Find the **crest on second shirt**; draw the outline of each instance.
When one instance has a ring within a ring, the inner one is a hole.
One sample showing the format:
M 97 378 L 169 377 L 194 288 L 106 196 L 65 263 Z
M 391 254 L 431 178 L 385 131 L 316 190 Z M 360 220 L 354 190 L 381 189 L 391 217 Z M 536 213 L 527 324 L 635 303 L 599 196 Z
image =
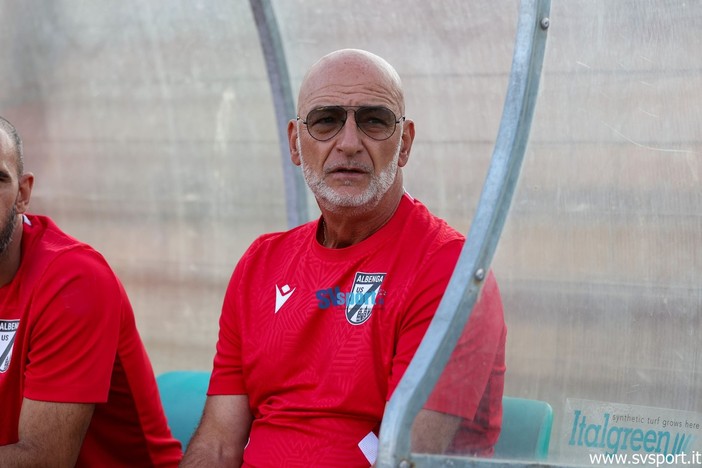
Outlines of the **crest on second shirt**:
M 356 272 L 353 284 L 350 292 L 346 298 L 346 305 L 345 314 L 348 322 L 353 325 L 359 325 L 367 321 L 371 316 L 374 306 L 379 303 L 379 297 L 380 287 L 387 273 L 372 273 Z
M 9 367 L 10 362 L 17 329 L 19 326 L 19 320 L 4 320 L 0 320 L 0 373 L 6 372 Z

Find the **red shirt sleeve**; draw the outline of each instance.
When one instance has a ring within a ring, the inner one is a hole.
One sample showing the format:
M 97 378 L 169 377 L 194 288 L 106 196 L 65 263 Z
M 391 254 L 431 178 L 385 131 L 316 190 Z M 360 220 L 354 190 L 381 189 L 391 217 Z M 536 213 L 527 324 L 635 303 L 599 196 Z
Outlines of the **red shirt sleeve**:
M 474 418 L 492 375 L 496 369 L 501 376 L 504 372 L 504 364 L 505 328 L 502 305 L 494 275 L 491 271 L 456 346 L 425 407 L 437 411 L 460 416 L 470 420 Z
M 243 273 L 246 268 L 246 262 L 258 244 L 258 240 L 249 249 L 238 263 L 232 275 L 225 294 L 219 325 L 219 333 L 211 378 L 208 390 L 208 395 L 224 395 L 247 394 L 243 376 L 243 368 L 241 348 L 242 344 L 241 339 L 237 300 L 237 292 L 243 283 Z
M 502 401 L 504 385 L 506 328 L 504 321 L 502 304 L 495 278 L 491 272 L 488 276 L 485 284 L 459 340 L 425 406 L 426 409 L 463 417 L 461 424 L 447 452 L 452 453 L 488 456 L 492 454 L 501 429 L 502 415 Z
M 115 359 L 120 327 L 122 298 L 118 281 L 101 256 L 95 252 L 78 248 L 67 251 L 59 256 L 47 267 L 37 286 L 30 313 L 34 316 L 26 369 L 24 396 L 31 399 L 46 401 L 81 403 L 99 403 L 107 401 L 112 371 Z
M 437 309 L 453 271 L 463 244 L 462 238 L 446 244 L 437 251 L 428 253 L 424 268 L 414 274 L 414 281 L 409 282 L 406 293 L 408 297 L 406 310 L 400 324 L 395 354 L 393 358 L 389 381 L 387 399 L 389 400 L 396 387 L 414 355 Z

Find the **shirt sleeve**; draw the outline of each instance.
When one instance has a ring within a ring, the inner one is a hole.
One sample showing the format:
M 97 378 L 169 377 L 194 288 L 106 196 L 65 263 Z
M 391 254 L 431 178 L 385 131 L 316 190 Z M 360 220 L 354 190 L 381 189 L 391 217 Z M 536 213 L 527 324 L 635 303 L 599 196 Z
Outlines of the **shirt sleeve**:
M 387 399 L 389 400 L 396 387 L 414 355 L 437 309 L 453 271 L 463 244 L 462 240 L 457 240 L 448 243 L 428 257 L 423 268 L 414 275 L 414 280 L 408 285 L 406 307 L 399 325 L 395 352 L 392 361 L 388 387 Z
M 482 403 L 492 413 L 502 414 L 493 407 L 501 405 L 504 371 L 505 326 L 502 303 L 494 274 L 490 270 L 472 313 L 446 366 L 424 408 L 461 417 L 468 421 L 474 420 Z M 425 268 L 419 271 L 409 288 L 408 306 L 401 324 L 390 374 L 387 399 L 391 396 L 414 355 L 441 301 L 463 246 L 463 241 L 454 241 L 445 245 L 428 258 Z
M 500 400 L 502 396 L 504 365 L 505 328 L 502 304 L 494 275 L 490 271 L 480 295 L 444 370 L 428 400 L 425 408 L 441 412 L 460 416 L 468 420 L 473 420 L 480 404 L 488 389 Z
M 243 376 L 243 372 L 241 346 L 240 321 L 237 291 L 242 287 L 247 260 L 255 248 L 256 242 L 249 249 L 236 266 L 228 285 L 225 295 L 219 322 L 219 334 L 210 382 L 208 391 L 208 395 L 226 395 L 247 394 Z
M 57 257 L 47 268 L 41 278 L 32 301 L 30 314 L 34 316 L 27 361 L 24 396 L 35 400 L 59 402 L 86 403 L 98 403 L 107 401 L 118 342 L 123 297 L 116 277 L 100 254 L 91 250 L 73 249 Z

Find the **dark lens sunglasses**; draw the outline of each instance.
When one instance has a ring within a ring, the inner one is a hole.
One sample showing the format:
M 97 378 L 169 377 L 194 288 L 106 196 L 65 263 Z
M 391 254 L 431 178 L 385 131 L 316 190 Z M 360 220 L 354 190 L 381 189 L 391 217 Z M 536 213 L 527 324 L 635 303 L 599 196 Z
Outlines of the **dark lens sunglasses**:
M 318 141 L 328 141 L 337 135 L 344 126 L 347 120 L 349 110 L 354 111 L 354 119 L 358 128 L 366 135 L 375 140 L 382 141 L 388 139 L 394 134 L 397 124 L 405 120 L 404 116 L 399 118 L 388 108 L 381 106 L 326 106 L 311 110 L 307 115 L 306 119 L 301 122 L 306 125 L 311 136 Z M 301 120 L 298 115 L 297 120 Z

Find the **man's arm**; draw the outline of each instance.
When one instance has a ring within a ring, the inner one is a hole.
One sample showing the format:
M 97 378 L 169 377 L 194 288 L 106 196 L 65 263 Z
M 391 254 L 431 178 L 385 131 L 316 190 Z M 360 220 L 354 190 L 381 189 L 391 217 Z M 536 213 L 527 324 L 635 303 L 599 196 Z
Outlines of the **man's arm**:
M 18 429 L 19 441 L 15 444 L 0 446 L 0 464 L 4 467 L 74 467 L 78 457 L 84 437 L 91 420 L 94 409 L 94 404 L 60 403 L 39 401 L 23 398 Z
M 462 417 L 442 413 L 430 410 L 421 409 L 415 419 L 411 432 L 411 448 L 412 452 L 421 453 L 429 453 L 440 454 L 445 452 L 452 440 L 462 421 Z
M 247 395 L 214 395 L 207 398 L 202 419 L 191 441 L 181 464 L 181 468 L 189 467 L 194 468 L 209 468 L 241 466 L 243 459 L 243 452 L 248 440 L 251 423 L 253 419 L 249 407 Z

